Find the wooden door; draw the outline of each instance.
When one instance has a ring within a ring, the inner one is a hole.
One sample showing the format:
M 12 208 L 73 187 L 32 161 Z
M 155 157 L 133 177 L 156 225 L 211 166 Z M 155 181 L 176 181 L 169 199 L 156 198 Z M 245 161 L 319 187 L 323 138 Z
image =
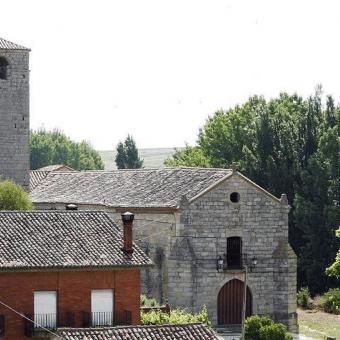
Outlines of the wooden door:
M 242 323 L 243 291 L 244 286 L 243 282 L 237 279 L 233 279 L 225 284 L 221 289 L 218 295 L 218 325 L 237 325 Z M 247 296 L 246 317 L 251 315 L 252 311 L 252 299 L 251 292 L 247 286 Z

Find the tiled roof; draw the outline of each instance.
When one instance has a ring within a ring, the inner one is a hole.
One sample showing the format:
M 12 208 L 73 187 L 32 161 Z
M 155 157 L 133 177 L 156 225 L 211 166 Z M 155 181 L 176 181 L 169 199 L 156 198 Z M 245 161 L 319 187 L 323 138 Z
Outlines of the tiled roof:
M 76 170 L 66 165 L 60 164 L 52 164 L 54 165 L 49 165 L 42 167 L 36 170 L 41 171 L 56 171 L 60 170 L 67 171 L 76 171 Z
M 30 170 L 30 190 L 32 191 L 44 178 L 48 175 L 50 171 Z
M 151 260 L 134 244 L 134 252 L 130 255 L 125 254 L 121 249 L 123 245 L 123 239 L 122 234 L 118 227 L 105 212 L 79 211 L 33 211 L 29 212 L 9 211 L 2 211 L 0 215 L 0 270 L 15 269 L 47 269 L 56 268 L 133 267 L 151 265 Z
M 0 49 L 11 50 L 30 50 L 27 48 L 22 46 L 11 42 L 4 39 L 0 37 Z
M 172 325 L 138 326 L 131 326 L 97 329 L 99 328 L 91 329 L 65 329 L 60 331 L 59 333 L 62 338 L 66 340 L 150 340 L 156 339 L 177 340 L 216 340 L 218 339 L 214 331 L 202 324 L 186 324 L 184 325 Z
M 184 194 L 189 200 L 224 178 L 231 173 L 231 170 L 223 169 L 199 168 L 160 168 L 156 169 L 145 169 L 102 171 L 62 172 L 51 172 L 30 194 L 33 203 L 70 203 L 104 205 L 114 207 L 177 207 Z

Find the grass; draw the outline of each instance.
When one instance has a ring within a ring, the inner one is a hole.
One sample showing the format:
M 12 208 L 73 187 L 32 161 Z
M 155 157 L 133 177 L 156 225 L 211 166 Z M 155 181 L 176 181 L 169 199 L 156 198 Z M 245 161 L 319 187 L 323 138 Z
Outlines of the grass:
M 149 168 L 156 167 L 160 167 L 164 166 L 164 161 L 175 153 L 175 148 L 150 148 L 148 149 L 139 149 L 139 154 L 140 158 L 144 159 L 144 167 Z M 116 152 L 112 150 L 106 150 L 104 151 L 98 151 L 105 165 L 105 170 L 111 170 L 116 169 L 115 158 Z
M 326 335 L 334 337 L 340 340 L 340 315 L 329 314 L 319 311 L 310 311 L 298 310 L 300 334 L 310 337 L 314 339 L 325 339 Z

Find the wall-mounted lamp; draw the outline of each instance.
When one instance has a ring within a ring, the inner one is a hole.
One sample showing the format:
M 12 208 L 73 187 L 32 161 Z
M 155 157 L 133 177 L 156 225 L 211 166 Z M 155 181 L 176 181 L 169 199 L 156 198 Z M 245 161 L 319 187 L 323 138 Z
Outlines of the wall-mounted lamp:
M 223 271 L 224 267 L 224 260 L 220 255 L 216 260 L 216 268 L 218 272 Z

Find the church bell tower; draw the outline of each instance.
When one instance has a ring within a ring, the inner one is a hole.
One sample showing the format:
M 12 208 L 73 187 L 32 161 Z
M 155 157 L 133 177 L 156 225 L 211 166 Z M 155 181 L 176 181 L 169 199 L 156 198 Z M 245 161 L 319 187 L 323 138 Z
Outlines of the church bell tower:
M 3 179 L 11 179 L 16 183 L 22 186 L 27 190 L 29 189 L 29 173 L 30 163 L 29 140 L 29 49 L 24 47 L 0 38 L 0 177 Z

